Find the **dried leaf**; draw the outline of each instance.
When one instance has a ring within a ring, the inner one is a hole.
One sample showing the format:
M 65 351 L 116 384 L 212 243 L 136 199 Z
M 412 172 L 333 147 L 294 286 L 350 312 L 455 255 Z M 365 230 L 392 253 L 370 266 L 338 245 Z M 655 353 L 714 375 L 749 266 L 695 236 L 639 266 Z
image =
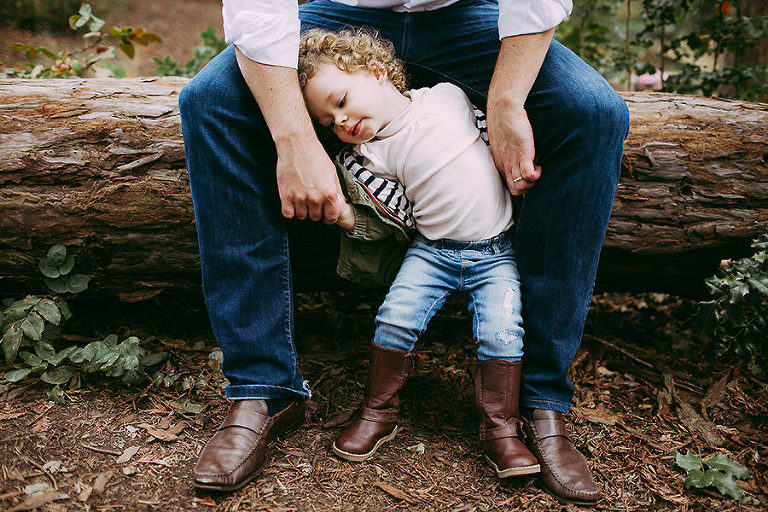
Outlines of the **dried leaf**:
M 403 500 L 411 504 L 415 504 L 419 501 L 413 498 L 405 492 L 398 488 L 382 482 L 377 482 L 373 484 L 376 488 L 377 487 L 391 496 L 397 499 Z
M 713 406 L 724 399 L 728 380 L 728 375 L 727 374 L 709 387 L 701 403 L 702 414 L 706 417 L 706 411 Z
M 701 434 L 705 441 L 712 446 L 721 446 L 726 440 L 721 436 L 713 423 L 701 417 L 693 408 L 689 403 L 681 402 L 678 409 L 678 415 L 685 426 L 693 433 L 697 432 Z
M 584 408 L 575 408 L 584 418 L 593 423 L 608 425 L 614 425 L 618 422 L 620 418 L 603 408 L 590 409 Z
M 53 501 L 68 499 L 69 495 L 56 491 L 49 491 L 31 496 L 16 506 L 10 508 L 5 512 L 15 512 L 33 510 Z
M 93 491 L 97 494 L 102 494 L 104 490 L 106 485 L 113 475 L 114 474 L 112 471 L 108 471 L 99 474 L 95 480 L 93 486 Z
M 177 436 L 168 432 L 164 430 L 158 429 L 146 423 L 139 424 L 139 427 L 143 428 L 153 437 L 161 441 L 168 442 L 176 441 L 178 438 Z
M 126 448 L 124 452 L 116 459 L 115 464 L 122 464 L 127 462 L 139 451 L 139 446 L 133 446 Z

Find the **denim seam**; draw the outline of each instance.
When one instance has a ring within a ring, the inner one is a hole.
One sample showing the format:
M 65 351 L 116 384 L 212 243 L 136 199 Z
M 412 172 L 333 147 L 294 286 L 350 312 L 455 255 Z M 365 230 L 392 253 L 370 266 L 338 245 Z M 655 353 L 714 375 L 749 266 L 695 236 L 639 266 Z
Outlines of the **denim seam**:
M 435 300 L 427 311 L 426 311 L 423 319 L 419 329 L 419 335 L 421 335 L 424 331 L 427 320 L 430 316 L 429 314 L 434 308 L 437 303 L 444 298 L 451 292 L 447 291 L 442 296 Z
M 285 282 L 284 288 L 286 296 L 286 300 L 288 307 L 288 314 L 286 320 L 286 329 L 289 348 L 292 360 L 293 372 L 291 383 L 295 380 L 296 375 L 298 371 L 298 362 L 294 344 L 293 333 L 293 314 L 292 285 L 289 266 L 290 257 L 288 237 L 286 233 L 283 233 L 283 242 L 285 258 L 285 265 L 283 274 L 283 278 Z

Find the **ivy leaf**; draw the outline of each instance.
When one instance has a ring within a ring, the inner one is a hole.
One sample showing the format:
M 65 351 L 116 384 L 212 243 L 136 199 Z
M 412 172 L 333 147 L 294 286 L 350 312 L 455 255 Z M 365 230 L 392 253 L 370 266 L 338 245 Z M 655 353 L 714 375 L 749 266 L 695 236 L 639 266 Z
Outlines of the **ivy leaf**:
M 88 284 L 91 278 L 88 276 L 81 274 L 76 274 L 68 277 L 68 288 L 70 292 L 74 293 L 78 293 L 83 291 L 88 288 Z
M 57 384 L 56 386 L 49 391 L 47 395 L 50 400 L 57 404 L 64 404 L 64 393 Z
M 731 475 L 715 470 L 709 470 L 706 472 L 713 472 L 713 485 L 725 496 L 729 496 L 739 502 L 743 497 L 743 491 L 739 487 L 735 479 Z
M 23 337 L 23 332 L 21 328 L 21 324 L 24 320 L 20 320 L 10 325 L 0 340 L 4 352 L 6 364 L 10 364 L 14 362 Z
M 51 299 L 43 298 L 35 307 L 35 311 L 47 321 L 58 326 L 61 320 L 61 315 L 58 307 Z
M 68 255 L 65 260 L 63 264 L 58 267 L 58 270 L 61 275 L 66 275 L 70 273 L 74 266 L 74 255 Z M 55 276 L 48 276 L 51 277 L 57 277 Z
M 50 248 L 47 254 L 47 260 L 52 264 L 56 265 L 57 267 L 62 265 L 65 263 L 67 256 L 67 251 L 65 246 L 60 244 L 56 244 Z
M 141 359 L 141 364 L 144 366 L 152 366 L 164 361 L 168 358 L 169 355 L 168 352 L 157 352 L 159 353 L 150 354 L 146 356 Z
M 61 366 L 63 367 L 54 368 L 43 373 L 40 377 L 41 380 L 49 384 L 55 385 L 64 384 L 74 375 L 75 371 L 74 367 L 70 366 Z
M 52 278 L 57 278 L 61 276 L 58 266 L 52 263 L 48 259 L 39 261 L 38 266 L 41 272 L 45 277 Z
M 29 368 L 24 368 L 20 369 L 12 370 L 6 372 L 3 377 L 8 381 L 13 382 L 17 382 L 27 376 L 32 370 Z
M 67 284 L 67 280 L 59 278 L 57 279 L 46 278 L 45 281 L 46 284 L 51 291 L 58 294 L 61 293 L 66 293 L 70 291 L 69 287 Z
M 34 368 L 43 364 L 43 360 L 36 355 L 26 351 L 18 352 L 19 357 L 29 366 Z
M 745 479 L 751 476 L 748 469 L 734 460 L 722 454 L 717 454 L 704 461 L 705 465 L 710 468 L 723 471 L 739 479 Z
M 692 453 L 689 449 L 685 455 L 676 450 L 675 453 L 675 457 L 676 465 L 683 469 L 688 473 L 694 470 L 701 470 L 703 467 L 701 458 Z
M 20 327 L 24 334 L 33 340 L 38 341 L 42 338 L 42 333 L 45 326 L 44 322 L 40 315 L 33 311 L 28 314 L 22 322 Z
M 692 469 L 684 479 L 683 482 L 686 488 L 705 488 L 713 484 L 714 478 L 713 470 L 704 471 L 697 469 Z

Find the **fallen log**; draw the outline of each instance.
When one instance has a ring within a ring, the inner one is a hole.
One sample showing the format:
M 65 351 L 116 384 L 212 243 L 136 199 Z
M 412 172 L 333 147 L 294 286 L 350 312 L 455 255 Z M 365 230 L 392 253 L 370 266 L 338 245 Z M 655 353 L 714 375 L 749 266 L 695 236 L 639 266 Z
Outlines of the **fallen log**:
M 52 243 L 61 243 L 77 251 L 79 271 L 94 276 L 90 293 L 116 295 L 126 302 L 145 300 L 165 291 L 200 293 L 198 252 L 177 105 L 178 94 L 187 80 L 176 78 L 129 79 L 45 80 L 0 80 L 0 295 L 6 296 L 40 285 L 37 264 Z M 621 93 L 631 109 L 631 130 L 625 146 L 624 167 L 598 275 L 598 290 L 657 291 L 700 297 L 704 292 L 703 279 L 714 273 L 721 259 L 748 255 L 750 241 L 768 227 L 768 105 L 654 93 Z M 338 233 L 332 228 L 309 222 L 289 222 L 297 289 L 332 289 L 345 285 L 334 273 Z

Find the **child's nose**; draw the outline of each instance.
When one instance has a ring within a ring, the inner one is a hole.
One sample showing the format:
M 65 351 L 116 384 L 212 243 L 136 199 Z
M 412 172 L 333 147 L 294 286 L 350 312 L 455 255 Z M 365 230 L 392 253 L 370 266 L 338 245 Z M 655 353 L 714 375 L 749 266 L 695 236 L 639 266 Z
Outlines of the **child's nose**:
M 344 124 L 346 122 L 347 116 L 343 114 L 337 114 L 335 121 L 334 120 L 335 124 L 340 126 Z

